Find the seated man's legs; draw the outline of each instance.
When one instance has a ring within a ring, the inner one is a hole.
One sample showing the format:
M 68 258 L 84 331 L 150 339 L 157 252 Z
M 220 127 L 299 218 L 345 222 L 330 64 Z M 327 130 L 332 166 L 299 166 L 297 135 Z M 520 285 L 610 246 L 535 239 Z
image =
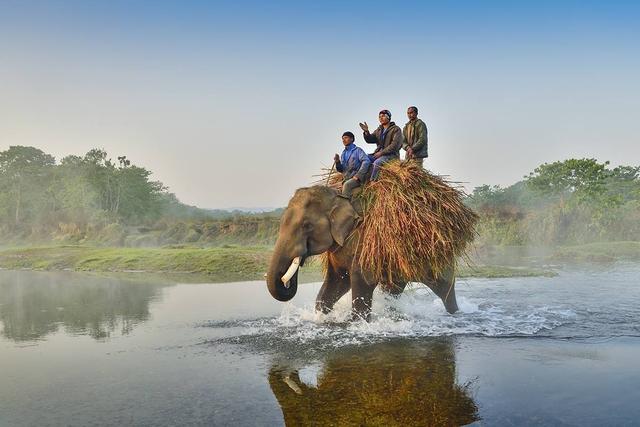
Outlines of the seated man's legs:
M 369 156 L 373 164 L 373 166 L 371 176 L 371 181 L 376 181 L 378 177 L 380 166 L 385 163 L 397 157 L 390 155 L 388 155 L 382 156 L 377 159 L 374 160 L 373 156 L 371 155 Z
M 342 195 L 349 198 L 350 199 L 352 195 L 353 190 L 362 184 L 357 180 L 353 178 L 352 178 L 348 180 L 346 180 L 343 184 L 342 191 Z

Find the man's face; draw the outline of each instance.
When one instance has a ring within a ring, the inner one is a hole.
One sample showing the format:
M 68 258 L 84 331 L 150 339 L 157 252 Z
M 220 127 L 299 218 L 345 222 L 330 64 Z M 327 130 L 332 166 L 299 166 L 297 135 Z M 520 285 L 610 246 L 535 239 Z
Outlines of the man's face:
M 407 117 L 408 117 L 410 121 L 415 120 L 417 117 L 417 112 L 415 109 L 411 108 L 410 107 L 407 111 Z
M 343 135 L 342 137 L 342 141 L 344 146 L 347 146 L 353 142 L 353 140 L 350 136 L 346 135 Z
M 390 118 L 385 114 L 379 114 L 379 121 L 381 125 L 385 125 L 389 123 L 390 122 Z

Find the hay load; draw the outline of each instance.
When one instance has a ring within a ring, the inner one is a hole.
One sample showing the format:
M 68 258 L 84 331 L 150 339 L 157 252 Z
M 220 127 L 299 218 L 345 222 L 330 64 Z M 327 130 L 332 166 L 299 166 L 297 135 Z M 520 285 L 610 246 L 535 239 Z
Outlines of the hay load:
M 424 261 L 428 260 L 436 277 L 447 268 L 456 264 L 457 260 L 464 256 L 469 244 L 474 238 L 477 215 L 463 203 L 464 192 L 439 176 L 433 174 L 412 162 L 393 161 L 383 165 L 378 181 L 367 183 L 358 196 L 362 207 L 363 220 L 360 226 L 359 259 L 360 265 L 381 280 L 391 281 L 391 273 L 396 278 L 409 280 L 420 276 L 424 267 Z M 324 184 L 339 189 L 341 178 L 340 174 L 331 174 Z

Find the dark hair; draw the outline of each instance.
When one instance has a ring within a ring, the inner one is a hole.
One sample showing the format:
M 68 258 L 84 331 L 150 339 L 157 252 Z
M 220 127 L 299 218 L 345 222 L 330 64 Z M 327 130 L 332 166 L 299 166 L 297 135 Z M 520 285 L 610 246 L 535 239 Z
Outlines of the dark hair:
M 353 133 L 349 131 L 345 131 L 347 132 L 344 132 L 342 136 L 348 136 L 353 140 L 351 141 L 355 141 L 355 137 Z
M 418 108 L 415 106 L 410 106 L 409 109 L 411 109 L 415 110 L 415 113 L 418 114 Z
M 391 118 L 391 113 L 390 111 L 385 109 L 386 110 L 381 110 L 379 113 L 379 115 L 383 114 L 388 116 L 390 120 Z

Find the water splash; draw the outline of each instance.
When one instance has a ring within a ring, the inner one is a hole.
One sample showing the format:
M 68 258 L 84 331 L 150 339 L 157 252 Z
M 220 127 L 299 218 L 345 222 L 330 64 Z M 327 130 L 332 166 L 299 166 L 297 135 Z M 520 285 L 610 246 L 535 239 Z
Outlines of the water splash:
M 477 297 L 458 296 L 459 312 L 453 315 L 447 313 L 441 301 L 425 287 L 411 287 L 397 298 L 380 292 L 374 292 L 371 322 L 359 321 L 349 321 L 351 314 L 351 298 L 349 293 L 338 302 L 331 313 L 323 314 L 315 311 L 313 304 L 298 305 L 294 302 L 285 303 L 279 316 L 252 320 L 241 320 L 225 326 L 233 326 L 236 333 L 232 338 L 226 337 L 224 342 L 253 342 L 266 339 L 272 345 L 287 344 L 300 344 L 326 348 L 370 343 L 398 337 L 433 337 L 457 335 L 471 335 L 495 337 L 524 336 L 537 335 L 572 321 L 576 314 L 571 310 L 558 306 L 545 305 L 539 306 L 523 306 L 509 302 L 504 304 Z

